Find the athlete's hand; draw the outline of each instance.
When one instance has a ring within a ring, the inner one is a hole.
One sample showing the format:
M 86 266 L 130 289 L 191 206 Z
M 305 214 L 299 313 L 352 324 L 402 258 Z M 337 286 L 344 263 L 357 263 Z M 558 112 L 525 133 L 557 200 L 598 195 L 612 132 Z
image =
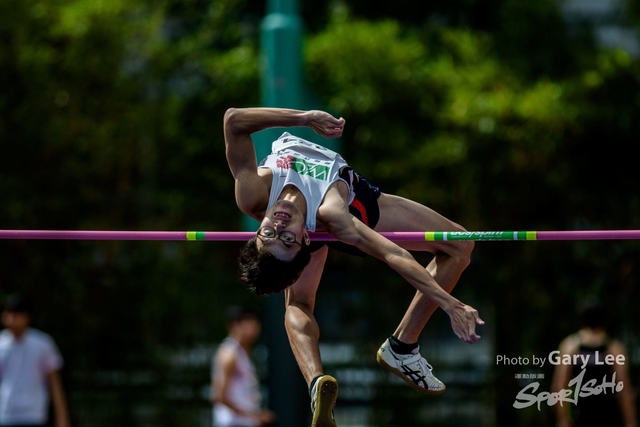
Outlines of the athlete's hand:
M 341 136 L 345 125 L 345 119 L 341 118 L 337 119 L 330 114 L 326 112 L 318 110 L 311 110 L 306 112 L 305 116 L 305 126 L 309 127 L 314 130 L 318 134 L 326 138 L 336 138 Z
M 486 323 L 480 318 L 477 310 L 467 305 L 461 303 L 457 305 L 448 313 L 451 320 L 451 325 L 454 332 L 461 340 L 467 343 L 472 344 L 476 343 L 481 337 L 475 333 L 475 329 L 476 325 L 483 325 Z

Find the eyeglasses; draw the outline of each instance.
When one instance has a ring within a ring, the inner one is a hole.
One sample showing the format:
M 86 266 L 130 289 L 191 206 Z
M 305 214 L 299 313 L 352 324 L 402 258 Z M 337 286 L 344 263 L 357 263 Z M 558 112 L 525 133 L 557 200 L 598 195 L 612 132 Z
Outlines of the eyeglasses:
M 263 226 L 257 231 L 257 235 L 264 243 L 265 239 L 270 240 L 274 238 L 277 238 L 283 242 L 287 247 L 292 247 L 288 245 L 295 243 L 301 245 L 299 242 L 297 242 L 295 233 L 288 231 L 282 231 L 277 235 L 275 228 L 268 226 Z

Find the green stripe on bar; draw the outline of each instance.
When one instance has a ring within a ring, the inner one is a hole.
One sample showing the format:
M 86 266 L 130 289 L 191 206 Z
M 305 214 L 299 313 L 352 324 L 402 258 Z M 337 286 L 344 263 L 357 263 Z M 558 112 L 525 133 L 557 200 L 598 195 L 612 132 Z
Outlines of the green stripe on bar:
M 485 232 L 482 231 L 478 232 L 425 232 L 425 241 L 467 241 L 471 240 L 478 241 L 516 241 L 537 240 L 537 232 L 533 231 L 505 231 Z
M 508 241 L 519 240 L 521 236 L 517 232 L 509 231 L 497 231 L 495 232 L 445 232 L 445 240 L 454 241 L 468 240 L 481 241 Z
M 426 232 L 425 235 L 425 240 L 432 241 L 440 241 L 447 240 L 447 233 L 449 232 Z
M 186 239 L 189 240 L 205 240 L 205 232 L 201 232 L 188 231 L 190 232 L 186 232 Z

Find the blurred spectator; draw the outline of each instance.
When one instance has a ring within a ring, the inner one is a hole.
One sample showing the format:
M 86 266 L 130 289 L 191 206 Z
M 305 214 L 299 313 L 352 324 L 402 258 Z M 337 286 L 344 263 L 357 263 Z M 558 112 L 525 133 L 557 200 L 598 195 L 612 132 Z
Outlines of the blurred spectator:
M 611 382 L 614 372 L 616 376 L 615 383 L 623 382 L 623 390 L 612 393 L 609 388 L 606 393 L 578 398 L 577 406 L 565 403 L 564 405 L 556 404 L 554 408 L 556 412 L 556 423 L 558 427 L 587 427 L 594 426 L 620 427 L 638 427 L 636 412 L 628 367 L 629 362 L 625 348 L 621 342 L 610 337 L 607 331 L 606 313 L 601 304 L 594 302 L 587 302 L 580 310 L 581 329 L 564 339 L 559 346 L 560 355 L 582 355 L 577 364 L 566 365 L 560 364 L 555 368 L 553 383 L 553 392 L 567 388 L 571 379 L 581 374 L 583 360 L 587 360 L 584 376 L 582 383 L 583 387 L 589 380 L 595 380 L 593 386 L 601 385 L 606 377 L 606 382 Z M 624 364 L 615 363 L 612 365 L 603 363 L 607 355 L 624 355 Z M 570 413 L 570 407 L 575 409 L 572 417 Z
M 261 409 L 261 398 L 259 388 L 259 384 L 254 365 L 250 358 L 252 348 L 261 333 L 261 325 L 255 313 L 238 307 L 230 307 L 227 312 L 227 324 L 228 336 L 220 345 L 213 360 L 212 379 L 212 399 L 214 406 L 213 413 L 214 427 L 252 427 L 275 426 L 276 417 L 271 411 Z
M 52 399 L 55 427 L 69 427 L 69 421 L 66 401 L 59 372 L 64 362 L 55 344 L 49 335 L 30 327 L 32 308 L 29 301 L 18 296 L 12 296 L 7 300 L 2 313 L 2 323 L 7 328 L 0 332 L 0 426 L 19 426 L 23 427 L 48 425 L 49 399 Z

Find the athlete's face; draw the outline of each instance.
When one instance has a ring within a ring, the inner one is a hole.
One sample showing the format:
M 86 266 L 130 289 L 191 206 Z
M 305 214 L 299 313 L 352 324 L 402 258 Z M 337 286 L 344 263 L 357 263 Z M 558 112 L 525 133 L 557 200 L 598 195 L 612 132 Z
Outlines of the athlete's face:
M 278 259 L 284 261 L 290 261 L 294 258 L 301 248 L 302 243 L 309 244 L 309 237 L 307 232 L 304 227 L 305 223 L 305 219 L 301 212 L 297 209 L 293 203 L 284 200 L 280 200 L 273 205 L 267 212 L 257 232 L 258 238 L 256 244 L 259 249 L 264 249 L 272 254 Z

